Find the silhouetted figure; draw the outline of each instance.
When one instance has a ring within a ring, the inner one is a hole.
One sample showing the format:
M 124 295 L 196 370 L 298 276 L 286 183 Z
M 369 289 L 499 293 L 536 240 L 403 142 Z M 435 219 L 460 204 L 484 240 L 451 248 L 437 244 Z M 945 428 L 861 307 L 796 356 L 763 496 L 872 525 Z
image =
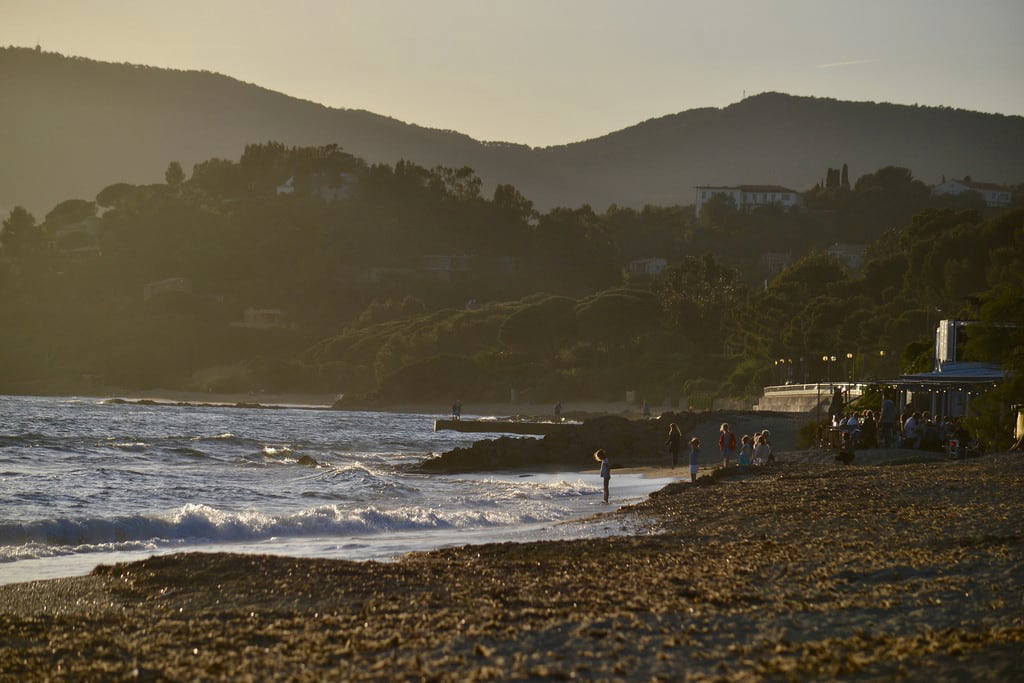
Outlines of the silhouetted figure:
M 682 435 L 676 423 L 671 423 L 669 429 L 668 436 L 666 442 L 671 456 L 672 468 L 676 468 L 679 452 L 680 452 Z
M 601 463 L 600 472 L 600 476 L 603 481 L 603 501 L 606 505 L 609 501 L 610 462 L 604 450 L 600 449 L 593 454 L 595 460 Z
M 699 438 L 693 437 L 690 441 L 690 451 L 689 455 L 691 483 L 695 483 L 698 475 L 699 467 L 699 462 L 698 464 L 701 442 Z

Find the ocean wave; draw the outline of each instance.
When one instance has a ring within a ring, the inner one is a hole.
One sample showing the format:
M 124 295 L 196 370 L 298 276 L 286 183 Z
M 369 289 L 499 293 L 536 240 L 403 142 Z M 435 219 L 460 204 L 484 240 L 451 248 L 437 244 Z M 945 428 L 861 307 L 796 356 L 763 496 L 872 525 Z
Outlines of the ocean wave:
M 115 441 L 109 444 L 111 447 L 129 451 L 134 451 L 136 452 L 145 450 L 148 446 L 147 443 L 139 441 Z
M 204 505 L 188 504 L 167 517 L 136 515 L 107 518 L 62 519 L 0 524 L 0 561 L 20 559 L 10 547 L 31 546 L 23 552 L 39 552 L 35 547 L 118 549 L 111 544 L 151 544 L 154 548 L 183 543 L 254 541 L 283 537 L 352 536 L 413 531 L 494 527 L 550 521 L 555 518 L 533 514 L 496 511 L 443 511 L 431 508 L 410 506 L 390 510 L 373 507 L 346 509 L 336 505 L 320 505 L 290 515 L 274 516 L 255 511 L 229 512 Z
M 142 541 L 129 541 L 106 543 L 70 545 L 52 545 L 36 542 L 32 542 L 20 545 L 0 546 L 0 563 L 49 558 L 69 555 L 93 553 L 118 552 L 137 552 L 156 551 L 161 547 L 154 542 Z
M 484 492 L 488 497 L 526 499 L 551 499 L 570 498 L 598 494 L 603 490 L 595 484 L 588 483 L 581 479 L 574 481 L 561 480 L 553 482 L 536 482 L 524 480 L 516 481 L 510 481 L 498 479 L 476 479 L 472 482 L 485 485 Z

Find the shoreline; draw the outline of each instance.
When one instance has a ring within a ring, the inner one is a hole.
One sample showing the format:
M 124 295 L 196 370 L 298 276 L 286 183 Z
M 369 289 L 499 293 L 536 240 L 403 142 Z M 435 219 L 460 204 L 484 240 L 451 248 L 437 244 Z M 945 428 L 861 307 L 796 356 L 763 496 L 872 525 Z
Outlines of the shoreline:
M 94 398 L 98 400 L 120 399 L 133 402 L 143 400 L 153 401 L 158 404 L 188 403 L 198 406 L 236 407 L 236 404 L 260 404 L 264 407 L 333 409 L 343 412 L 379 412 L 416 414 L 446 417 L 451 415 L 451 406 L 436 402 L 403 402 L 370 407 L 331 408 L 341 394 L 331 393 L 215 393 L 162 389 L 136 390 L 119 390 L 114 389 L 87 393 L 17 394 L 9 395 L 43 398 Z M 553 418 L 553 405 L 545 403 L 526 403 L 480 402 L 463 404 L 463 416 L 468 419 L 473 417 L 520 416 Z M 621 415 L 635 417 L 642 417 L 638 407 L 626 402 L 581 401 L 563 403 L 563 417 L 576 413 Z M 652 417 L 658 414 L 652 406 Z
M 0 587 L 0 628 L 7 638 L 0 648 L 0 668 L 15 677 L 37 677 L 48 671 L 71 677 L 222 678 L 270 676 L 309 679 L 528 677 L 647 678 L 676 679 L 682 676 L 729 678 L 935 677 L 1006 679 L 1020 677 L 1024 627 L 1019 598 L 1024 587 L 1024 541 L 1018 524 L 1024 459 L 1003 453 L 966 461 L 851 467 L 795 463 L 750 477 L 681 487 L 611 513 L 637 519 L 645 530 L 637 535 L 567 541 L 484 544 L 409 554 L 392 563 L 188 553 L 99 568 L 89 576 Z

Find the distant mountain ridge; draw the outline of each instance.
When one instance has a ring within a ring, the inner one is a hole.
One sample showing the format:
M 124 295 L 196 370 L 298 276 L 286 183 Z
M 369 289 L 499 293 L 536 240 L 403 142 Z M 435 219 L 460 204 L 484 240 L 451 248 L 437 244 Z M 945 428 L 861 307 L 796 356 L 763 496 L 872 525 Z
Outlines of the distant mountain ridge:
M 543 148 L 500 142 L 482 142 L 457 132 L 422 127 L 363 110 L 329 108 L 214 73 L 108 63 L 21 48 L 0 48 L 0 204 L 21 204 L 43 214 L 57 202 L 70 197 L 90 198 L 111 182 L 160 183 L 168 161 L 179 160 L 188 172 L 194 163 L 213 157 L 237 159 L 246 143 L 275 140 L 291 145 L 337 144 L 370 162 L 394 162 L 403 158 L 425 165 L 472 166 L 489 186 L 510 182 L 541 208 L 588 203 L 601 210 L 608 205 L 690 204 L 696 184 L 772 183 L 803 190 L 817 182 L 827 167 L 848 163 L 852 178 L 890 164 L 905 166 L 927 182 L 968 174 L 980 182 L 1017 183 L 1024 181 L 1024 118 L 945 108 L 883 104 L 764 93 L 723 108 L 699 108 L 656 118 L 590 140 Z

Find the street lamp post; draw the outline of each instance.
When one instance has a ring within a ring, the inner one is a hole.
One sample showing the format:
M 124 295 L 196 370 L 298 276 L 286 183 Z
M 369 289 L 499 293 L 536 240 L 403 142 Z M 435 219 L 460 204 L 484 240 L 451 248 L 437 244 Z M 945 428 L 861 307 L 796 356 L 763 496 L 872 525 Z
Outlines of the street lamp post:
M 856 358 L 854 353 L 848 352 L 846 355 L 846 357 L 850 366 L 849 377 L 852 384 L 856 384 Z
M 830 391 L 832 387 L 831 368 L 833 363 L 837 362 L 837 357 L 833 355 L 826 355 L 822 357 L 822 361 L 825 362 L 827 370 L 827 382 L 830 386 Z

